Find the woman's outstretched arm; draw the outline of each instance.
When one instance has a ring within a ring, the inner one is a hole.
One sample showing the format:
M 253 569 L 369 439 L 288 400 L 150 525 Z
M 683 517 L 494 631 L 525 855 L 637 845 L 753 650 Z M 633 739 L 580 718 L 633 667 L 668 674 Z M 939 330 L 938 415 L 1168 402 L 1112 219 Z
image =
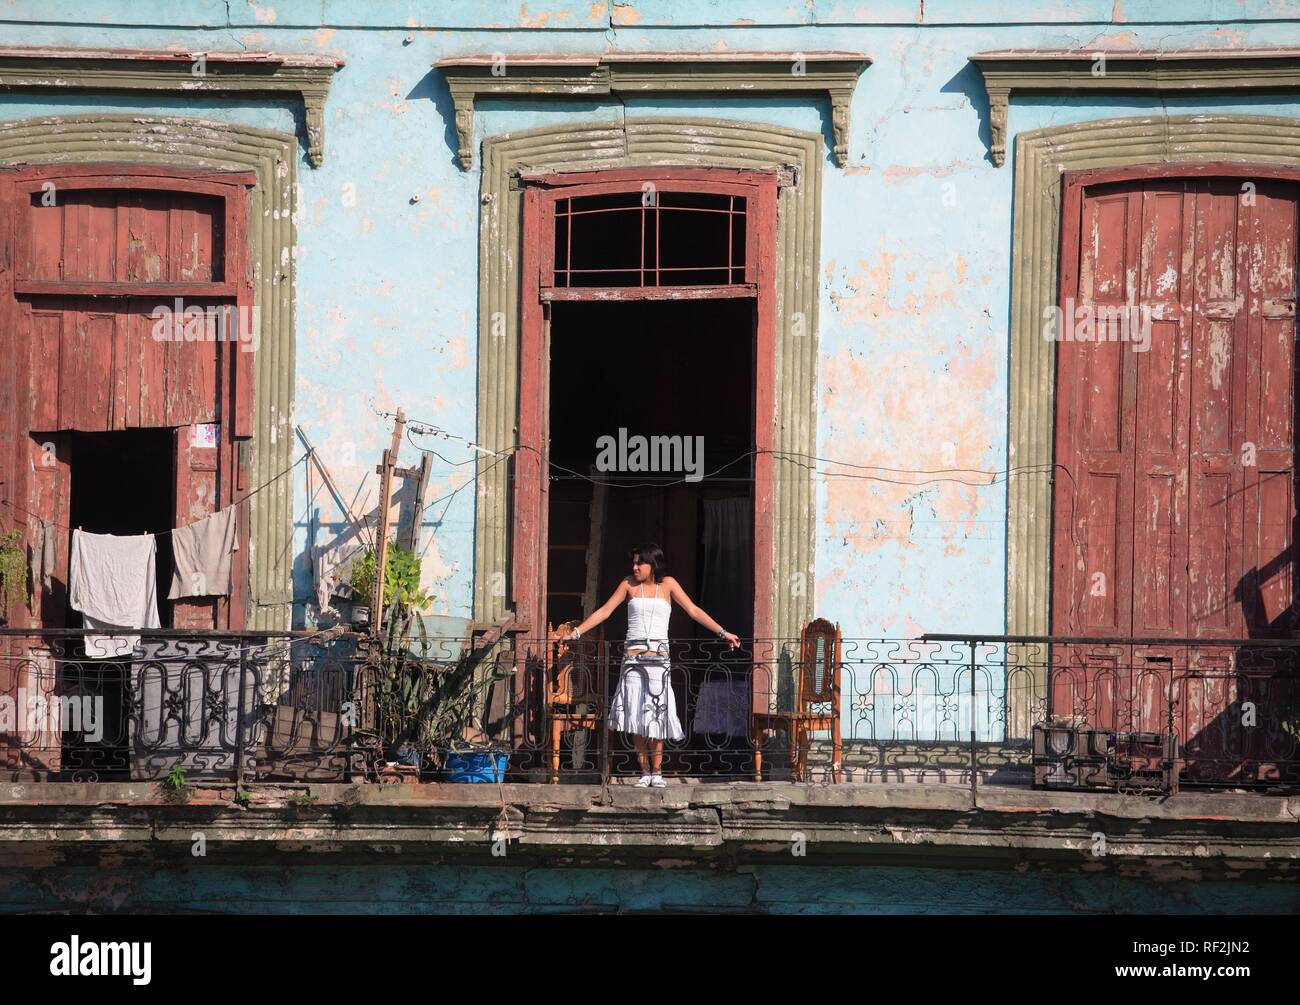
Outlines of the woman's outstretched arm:
M 665 577 L 663 583 L 668 590 L 670 598 L 675 602 L 694 620 L 710 631 L 727 641 L 732 649 L 738 648 L 740 644 L 739 638 L 733 633 L 726 631 L 712 618 L 693 602 L 673 577 Z
M 628 590 L 627 580 L 621 580 L 618 586 L 605 604 L 580 623 L 571 637 L 580 636 L 587 631 L 603 623 L 612 613 L 626 595 Z

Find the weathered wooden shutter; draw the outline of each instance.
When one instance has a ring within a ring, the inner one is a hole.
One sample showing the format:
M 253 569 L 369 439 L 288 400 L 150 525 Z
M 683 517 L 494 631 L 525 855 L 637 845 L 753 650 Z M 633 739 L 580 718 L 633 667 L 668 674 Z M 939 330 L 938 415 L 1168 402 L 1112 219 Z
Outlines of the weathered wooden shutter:
M 219 434 L 212 436 L 212 446 L 206 445 L 208 427 L 200 425 L 178 427 L 174 433 L 175 463 L 174 526 L 179 527 L 194 523 L 215 512 L 219 505 Z M 190 596 L 172 601 L 173 628 L 211 630 L 218 627 L 218 599 L 213 596 Z M 163 597 L 159 603 L 167 602 Z
M 1133 342 L 1063 342 L 1059 345 L 1055 476 L 1053 626 L 1057 634 L 1109 637 L 1219 639 L 1291 637 L 1295 627 L 1295 309 L 1297 204 L 1293 185 L 1217 178 L 1112 184 L 1087 189 L 1078 201 L 1078 247 L 1062 249 L 1062 306 L 1103 307 L 1121 298 L 1152 313 L 1149 348 L 1141 352 Z M 1295 668 L 1278 650 L 1167 645 L 1114 645 L 1056 646 L 1052 708 L 1061 715 L 1086 711 L 1093 723 L 1123 730 L 1177 731 L 1185 772 L 1256 779 L 1276 774 L 1274 763 L 1294 742 L 1280 733 L 1275 712 L 1290 681 L 1277 675 Z M 1241 710 L 1247 700 L 1263 712 L 1259 728 L 1243 729 Z

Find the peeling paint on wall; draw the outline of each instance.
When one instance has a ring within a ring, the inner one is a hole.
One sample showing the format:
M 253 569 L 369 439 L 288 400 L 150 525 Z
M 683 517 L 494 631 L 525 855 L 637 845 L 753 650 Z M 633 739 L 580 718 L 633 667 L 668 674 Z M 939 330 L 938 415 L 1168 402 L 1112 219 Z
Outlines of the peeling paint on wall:
M 748 3 L 590 2 L 440 5 L 419 17 L 394 17 L 376 5 L 320 5 L 234 1 L 226 26 L 200 25 L 197 4 L 140 0 L 128 5 L 107 4 L 95 24 L 36 16 L 0 24 L 0 44 L 210 49 L 215 46 L 334 53 L 346 60 L 324 109 L 331 153 L 319 168 L 298 171 L 297 244 L 281 268 L 297 270 L 295 421 L 307 430 L 355 512 L 371 512 L 376 504 L 375 465 L 390 433 L 381 413 L 397 409 L 471 440 L 476 427 L 479 177 L 459 170 L 451 100 L 433 62 L 449 54 L 529 52 L 831 50 L 865 51 L 877 59 L 855 94 L 847 169 L 827 167 L 822 190 L 820 357 L 814 399 L 820 412 L 818 452 L 824 473 L 865 476 L 818 478 L 817 609 L 856 636 L 948 630 L 998 631 L 1004 626 L 1006 418 L 1012 173 L 987 162 L 987 98 L 966 57 L 975 51 L 1032 47 L 1214 47 L 1300 44 L 1300 25 L 1261 4 L 1245 4 L 1233 25 L 1187 22 L 1184 6 L 1172 0 L 1128 11 L 1123 4 L 1038 7 L 1030 21 L 990 1 L 962 4 L 961 25 L 932 4 L 820 5 L 761 0 Z M 610 104 L 583 99 L 486 102 L 475 117 L 475 138 L 546 125 L 666 112 L 830 130 L 830 109 L 813 100 L 687 98 Z M 443 612 L 468 617 L 472 606 L 474 454 L 462 441 L 439 441 L 428 499 L 454 494 L 425 513 L 425 579 Z M 17 119 L 114 107 L 143 114 L 182 114 L 288 132 L 301 129 L 291 103 L 261 99 L 85 97 L 0 94 L 0 118 Z M 1104 95 L 1084 98 L 1018 97 L 1011 102 L 1008 131 L 1138 114 L 1231 110 L 1300 117 L 1294 97 L 1137 99 Z M 299 469 L 294 476 L 296 596 L 311 593 L 306 549 L 347 531 L 342 507 Z M 402 462 L 418 460 L 414 443 L 406 443 Z

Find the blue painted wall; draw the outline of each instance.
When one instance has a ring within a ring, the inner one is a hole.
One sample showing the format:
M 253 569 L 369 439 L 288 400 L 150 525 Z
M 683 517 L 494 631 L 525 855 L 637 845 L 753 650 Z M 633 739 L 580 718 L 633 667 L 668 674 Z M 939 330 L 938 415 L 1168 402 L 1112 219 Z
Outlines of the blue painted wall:
M 365 482 L 363 510 L 377 502 L 375 462 L 389 435 L 380 413 L 398 407 L 470 439 L 475 435 L 478 175 L 455 166 L 450 98 L 433 61 L 450 54 L 629 50 L 857 50 L 873 56 L 854 100 L 847 169 L 827 161 L 823 192 L 819 456 L 916 472 L 950 467 L 1002 472 L 1007 466 L 1008 315 L 1012 172 L 987 160 L 987 103 L 970 53 L 1020 47 L 1223 47 L 1300 44 L 1300 23 L 1275 3 L 1202 0 L 1073 0 L 1049 5 L 977 0 L 854 3 L 825 0 L 557 0 L 520 3 L 425 0 L 376 4 L 321 0 L 16 0 L 0 10 L 0 44 L 317 52 L 343 57 L 326 109 L 326 158 L 319 170 L 299 163 L 296 420 L 304 425 L 347 495 Z M 1000 478 L 987 485 L 824 479 L 817 492 L 816 609 L 855 636 L 912 636 L 924 631 L 999 631 L 1004 627 L 1006 494 Z M 486 103 L 475 118 L 476 138 L 537 125 L 668 111 L 777 123 L 828 133 L 829 108 L 816 101 L 680 101 Z M 1292 98 L 1133 100 L 1044 98 L 1013 99 L 1009 133 L 1086 119 L 1229 109 L 1296 117 L 1300 103 Z M 471 612 L 474 494 L 470 487 L 429 511 L 425 573 L 439 613 L 464 617 Z M 281 130 L 295 129 L 293 105 L 267 101 L 98 99 L 3 95 L 0 116 L 10 119 L 104 108 L 193 115 Z M 297 550 L 301 556 L 313 520 L 323 540 L 342 526 L 340 510 L 299 468 L 296 476 Z M 441 440 L 429 498 L 445 496 L 470 478 L 469 450 Z M 300 562 L 295 592 L 307 599 L 311 577 Z M 303 603 L 295 620 L 310 624 L 314 610 Z

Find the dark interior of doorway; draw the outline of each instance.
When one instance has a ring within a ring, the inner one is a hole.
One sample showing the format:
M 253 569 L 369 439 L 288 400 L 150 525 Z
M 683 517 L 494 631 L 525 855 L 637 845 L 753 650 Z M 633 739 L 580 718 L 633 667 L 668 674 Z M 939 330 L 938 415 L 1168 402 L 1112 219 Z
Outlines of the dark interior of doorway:
M 75 432 L 70 435 L 70 526 L 91 533 L 121 535 L 156 533 L 156 582 L 159 618 L 163 628 L 171 625 L 171 606 L 166 600 L 172 573 L 171 535 L 157 533 L 172 526 L 174 509 L 174 431 L 168 427 L 96 433 Z M 74 733 L 68 735 L 62 758 L 66 771 L 92 770 L 100 779 L 129 774 L 128 739 L 123 712 L 129 663 L 89 659 L 66 670 L 62 684 L 63 694 L 103 699 L 104 731 L 101 739 L 94 743 Z M 66 625 L 76 628 L 83 626 L 80 613 L 68 607 Z
M 640 542 L 655 541 L 664 549 L 668 569 L 689 596 L 727 629 L 745 638 L 753 633 L 754 301 L 739 299 L 553 303 L 551 317 L 549 431 L 550 460 L 547 575 L 547 621 L 552 625 L 581 618 L 606 600 L 630 570 L 629 550 Z M 745 747 L 742 736 L 694 736 L 690 719 L 702 686 L 741 677 L 743 665 L 675 605 L 670 624 L 678 711 L 693 750 L 715 751 L 722 760 L 708 765 L 666 765 L 666 770 L 718 773 L 740 770 L 736 752 Z M 686 482 L 684 471 L 595 470 L 602 436 L 617 439 L 624 435 L 703 437 L 695 470 L 703 478 Z M 627 604 L 622 604 L 602 627 L 604 639 L 618 643 L 626 636 Z M 611 659 L 608 686 L 613 688 L 619 664 Z M 720 536 L 717 529 L 730 519 L 729 530 Z

